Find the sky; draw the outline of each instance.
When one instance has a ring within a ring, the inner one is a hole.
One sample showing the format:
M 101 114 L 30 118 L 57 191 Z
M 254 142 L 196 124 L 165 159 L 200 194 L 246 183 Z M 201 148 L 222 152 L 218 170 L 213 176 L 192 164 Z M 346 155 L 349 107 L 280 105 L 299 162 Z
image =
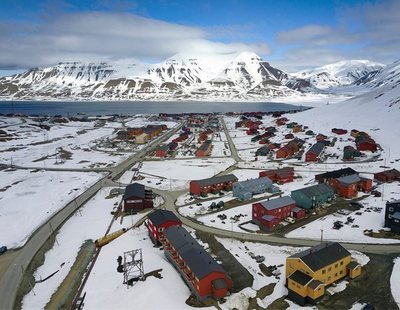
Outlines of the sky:
M 0 0 L 0 76 L 8 75 L 34 67 L 50 66 L 65 61 L 148 63 L 160 62 L 178 53 L 198 57 L 205 55 L 227 55 L 245 51 L 255 52 L 274 66 L 289 72 L 315 67 L 342 60 L 365 59 L 387 64 L 400 59 L 400 0 L 291 0 L 229 0 L 153 0 L 149 1 L 107 0 Z

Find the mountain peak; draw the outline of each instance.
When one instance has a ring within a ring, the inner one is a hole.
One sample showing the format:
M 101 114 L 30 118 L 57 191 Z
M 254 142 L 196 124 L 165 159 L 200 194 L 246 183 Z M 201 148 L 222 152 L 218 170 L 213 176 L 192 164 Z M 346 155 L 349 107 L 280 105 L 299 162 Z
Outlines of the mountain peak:
M 234 61 L 240 62 L 257 61 L 262 61 L 262 58 L 255 53 L 254 52 L 244 51 L 245 52 L 240 52 L 234 59 Z

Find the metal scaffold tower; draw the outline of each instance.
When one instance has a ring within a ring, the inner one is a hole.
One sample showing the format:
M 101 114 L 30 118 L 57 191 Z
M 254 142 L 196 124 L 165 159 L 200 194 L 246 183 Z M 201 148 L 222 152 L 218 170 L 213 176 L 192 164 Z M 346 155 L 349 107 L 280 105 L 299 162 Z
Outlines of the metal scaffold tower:
M 127 286 L 131 285 L 135 282 L 140 280 L 144 281 L 145 278 L 142 255 L 142 249 L 136 249 L 128 252 L 124 252 L 124 261 L 123 265 L 124 275 L 124 284 L 127 284 Z

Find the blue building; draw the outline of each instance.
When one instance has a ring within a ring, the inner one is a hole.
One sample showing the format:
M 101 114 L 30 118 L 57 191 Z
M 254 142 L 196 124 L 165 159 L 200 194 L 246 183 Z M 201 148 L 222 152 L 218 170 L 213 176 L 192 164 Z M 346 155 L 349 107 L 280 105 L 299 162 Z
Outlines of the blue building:
M 241 200 L 247 200 L 251 199 L 254 195 L 263 193 L 268 192 L 273 193 L 279 191 L 279 188 L 273 185 L 273 182 L 267 177 L 262 177 L 262 178 L 246 180 L 247 181 L 238 182 L 234 183 L 233 188 L 233 196 Z

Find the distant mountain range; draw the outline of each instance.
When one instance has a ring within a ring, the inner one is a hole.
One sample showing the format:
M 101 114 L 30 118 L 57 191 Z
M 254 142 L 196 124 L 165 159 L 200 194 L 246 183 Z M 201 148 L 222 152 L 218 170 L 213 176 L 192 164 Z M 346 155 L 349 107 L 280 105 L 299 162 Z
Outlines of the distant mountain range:
M 325 89 L 350 85 L 367 76 L 375 73 L 385 67 L 385 65 L 365 60 L 351 60 L 349 61 L 342 61 L 316 68 L 302 71 L 292 74 L 297 77 L 304 79 L 316 88 Z
M 49 67 L 32 69 L 20 74 L 0 78 L 0 99 L 49 100 L 210 100 L 266 100 L 279 97 L 304 97 L 325 93 L 331 89 L 351 85 L 366 88 L 385 83 L 385 78 L 399 78 L 389 72 L 387 77 L 383 76 L 385 65 L 363 60 L 344 61 L 314 69 L 291 74 L 273 67 L 256 54 L 249 52 L 244 52 L 232 56 L 215 59 L 198 59 L 177 55 L 159 64 L 148 66 L 137 64 L 79 63 L 81 62 L 63 63 Z

